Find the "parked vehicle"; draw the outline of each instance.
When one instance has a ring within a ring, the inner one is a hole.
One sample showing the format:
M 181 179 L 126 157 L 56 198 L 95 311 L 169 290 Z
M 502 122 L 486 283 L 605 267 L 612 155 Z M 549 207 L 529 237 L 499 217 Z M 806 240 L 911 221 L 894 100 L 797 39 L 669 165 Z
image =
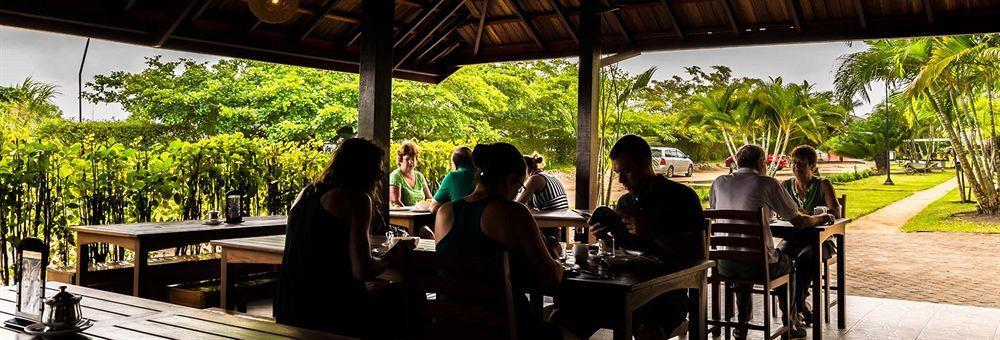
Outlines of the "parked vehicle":
M 679 172 L 688 177 L 692 176 L 694 164 L 688 155 L 678 149 L 669 147 L 651 147 L 654 168 L 657 173 L 665 174 L 668 177 L 672 177 Z
M 773 158 L 773 155 L 767 155 L 766 161 L 768 166 L 771 166 L 776 161 L 777 161 L 777 170 L 781 170 L 788 166 L 788 158 L 784 155 L 782 155 L 776 160 Z M 725 161 L 726 167 L 730 169 L 730 173 L 731 172 L 737 169 L 737 165 L 735 161 L 731 155 Z

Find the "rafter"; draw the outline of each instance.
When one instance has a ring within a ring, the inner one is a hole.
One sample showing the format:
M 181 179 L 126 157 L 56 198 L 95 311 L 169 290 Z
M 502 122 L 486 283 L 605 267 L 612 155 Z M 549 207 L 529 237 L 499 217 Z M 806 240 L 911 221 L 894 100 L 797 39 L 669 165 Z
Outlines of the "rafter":
M 627 30 L 623 21 L 624 21 L 621 17 L 621 12 L 620 8 L 614 8 L 606 13 L 610 15 L 611 21 L 621 33 L 621 35 L 625 40 L 628 45 L 633 44 L 634 39 Z
M 530 36 L 541 49 L 545 51 L 545 45 L 541 40 L 539 35 L 532 22 L 525 17 L 523 9 L 520 5 L 517 0 L 505 0 L 510 4 L 513 11 L 523 24 L 527 30 Z
M 730 23 L 730 25 L 735 36 L 739 37 L 741 35 L 735 15 L 730 2 L 732 0 L 720 0 L 725 10 Z
M 923 0 L 923 4 L 927 17 L 928 24 L 934 24 L 935 20 L 932 6 L 931 5 L 930 0 Z
M 559 4 L 559 0 L 548 0 L 550 4 L 558 15 L 559 21 L 564 25 L 574 41 L 579 44 L 579 39 L 577 35 L 576 31 L 568 17 Z
M 854 5 L 858 16 L 859 22 L 862 28 L 863 29 L 867 29 L 867 23 L 863 6 L 862 0 L 854 0 Z
M 397 68 L 401 65 L 418 49 L 429 40 L 428 39 L 446 23 L 448 18 L 452 17 L 457 11 L 463 7 L 464 2 L 460 2 L 455 6 L 429 31 L 423 34 L 423 37 L 406 52 L 396 63 Z M 459 20 L 464 22 L 464 19 Z
M 422 8 L 426 7 L 426 3 L 408 0 L 396 0 L 396 3 L 402 5 L 415 8 Z
M 462 0 L 462 1 L 469 10 L 473 17 L 479 18 L 481 14 L 478 9 L 475 5 L 473 0 Z
M 785 0 L 786 9 L 788 12 L 788 16 L 792 18 L 794 28 L 798 33 L 802 33 L 803 29 L 800 20 L 799 11 L 796 2 L 798 0 Z
M 422 24 L 435 12 L 439 9 L 438 8 L 446 2 L 446 0 L 439 0 L 434 3 L 433 8 L 427 9 L 421 13 L 418 19 L 414 21 L 414 23 L 394 42 L 393 47 L 394 48 L 398 47 L 404 40 L 407 37 L 411 34 Z
M 123 8 L 125 12 L 129 10 L 133 7 L 137 0 L 129 0 L 125 5 Z
M 331 13 L 337 0 L 327 0 L 321 9 L 309 19 L 301 31 L 298 36 L 298 40 L 302 40 L 306 39 L 313 30 L 318 26 L 325 16 Z
M 153 42 L 152 46 L 158 48 L 162 46 L 184 20 L 188 17 L 191 12 L 200 2 L 204 8 L 209 4 L 209 0 L 188 0 L 187 4 L 182 9 L 171 21 L 169 25 L 163 30 L 158 35 Z
M 461 45 L 461 42 L 456 42 L 444 50 L 443 50 L 434 57 L 428 62 L 431 64 L 435 63 L 439 60 L 445 56 L 449 54 Z
M 423 59 L 424 56 L 431 52 L 435 49 L 460 27 L 462 27 L 461 20 L 457 20 L 447 28 L 443 30 L 444 33 L 429 47 L 423 52 L 415 58 L 415 62 Z
M 474 55 L 478 55 L 481 43 L 482 36 L 485 26 L 485 22 L 488 12 L 490 0 L 483 0 L 483 8 L 481 14 L 479 18 L 479 22 L 476 35 L 474 49 Z
M 684 39 L 684 34 L 675 15 L 674 14 L 667 0 L 660 0 L 661 3 L 667 14 L 668 18 L 669 18 L 674 29 L 678 37 L 682 40 Z

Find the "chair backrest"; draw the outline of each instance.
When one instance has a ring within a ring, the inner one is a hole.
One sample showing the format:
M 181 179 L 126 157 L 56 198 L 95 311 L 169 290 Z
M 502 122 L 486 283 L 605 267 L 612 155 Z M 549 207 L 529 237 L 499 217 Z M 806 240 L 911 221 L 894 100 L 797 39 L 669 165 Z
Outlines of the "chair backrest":
M 842 197 L 838 197 L 837 200 L 840 206 L 841 219 L 842 218 L 846 218 L 846 202 L 847 198 L 846 194 L 844 194 L 840 196 Z
M 737 261 L 753 263 L 759 263 L 766 273 L 768 269 L 766 243 L 764 229 L 769 227 L 763 208 L 756 211 L 730 210 L 704 210 L 704 216 L 711 220 L 708 231 L 709 259 L 717 261 L 722 260 Z
M 402 261 L 402 274 L 403 298 L 408 312 L 407 328 L 408 338 L 415 339 L 516 339 L 514 310 L 508 257 L 507 253 L 486 257 L 477 257 L 446 255 L 425 251 L 411 251 L 404 253 Z M 434 298 L 423 299 L 429 294 L 435 294 Z

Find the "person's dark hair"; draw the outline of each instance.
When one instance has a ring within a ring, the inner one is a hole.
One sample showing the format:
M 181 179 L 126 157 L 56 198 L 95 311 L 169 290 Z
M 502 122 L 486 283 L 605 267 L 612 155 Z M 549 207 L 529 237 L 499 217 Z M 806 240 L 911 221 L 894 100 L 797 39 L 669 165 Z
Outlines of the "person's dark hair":
M 402 163 L 404 156 L 409 156 L 412 158 L 417 158 L 419 154 L 420 150 L 416 143 L 409 141 L 405 141 L 407 142 L 403 142 L 401 146 L 397 152 L 397 162 Z
M 383 165 L 385 154 L 382 148 L 367 140 L 359 138 L 346 139 L 336 150 L 330 162 L 325 169 L 316 179 L 314 185 L 327 185 L 338 188 L 346 188 L 369 193 L 373 199 L 378 200 L 377 193 L 384 173 Z
M 765 160 L 765 152 L 760 146 L 753 144 L 748 144 L 739 148 L 736 155 L 737 166 L 741 168 L 755 168 Z
M 460 168 L 472 165 L 473 163 L 472 151 L 469 147 L 461 146 L 455 149 L 451 155 L 451 160 L 456 167 Z
M 796 147 L 795 147 L 791 153 L 791 158 L 799 158 L 807 161 L 809 165 L 815 165 L 818 159 L 818 155 L 816 151 L 812 146 L 806 145 L 801 145 Z
M 525 171 L 526 167 L 521 154 L 519 150 L 511 144 L 505 143 L 496 143 L 492 144 L 482 144 L 476 145 L 473 154 L 474 164 L 479 170 L 478 182 L 489 185 L 496 184 L 507 179 L 511 175 L 523 175 Z
M 650 146 L 646 140 L 639 136 L 630 134 L 622 137 L 615 143 L 610 152 L 609 157 L 612 159 L 616 159 L 622 155 L 627 154 L 631 155 L 634 161 L 639 162 L 639 164 L 651 164 L 652 160 L 652 155 Z
M 543 157 L 537 153 L 533 153 L 532 155 L 528 156 L 523 156 L 523 159 L 526 164 L 527 170 L 532 171 L 539 169 L 543 164 Z

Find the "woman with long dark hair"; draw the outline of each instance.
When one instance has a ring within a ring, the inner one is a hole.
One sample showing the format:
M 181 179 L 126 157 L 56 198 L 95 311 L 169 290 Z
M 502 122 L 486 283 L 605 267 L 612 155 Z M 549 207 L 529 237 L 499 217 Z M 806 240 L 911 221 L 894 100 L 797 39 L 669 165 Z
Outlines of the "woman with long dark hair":
M 377 311 L 381 318 L 399 308 L 385 307 L 398 297 L 367 283 L 389 267 L 389 261 L 401 247 L 399 243 L 382 259 L 371 256 L 369 233 L 377 200 L 385 153 L 381 148 L 364 139 L 353 138 L 345 141 L 338 147 L 330 163 L 319 177 L 300 193 L 289 212 L 285 248 L 279 279 L 279 289 L 273 306 L 275 319 L 279 323 L 361 338 L 386 338 L 371 326 Z
M 479 172 L 476 188 L 471 194 L 461 199 L 445 204 L 438 210 L 435 229 L 436 251 L 442 254 L 477 256 L 486 256 L 509 252 L 512 283 L 519 338 L 541 339 L 561 336 L 558 329 L 532 316 L 525 295 L 524 287 L 538 287 L 555 289 L 562 279 L 563 267 L 555 261 L 548 251 L 535 221 L 527 208 L 513 199 L 522 186 L 525 175 L 525 165 L 519 151 L 512 145 L 506 143 L 478 144 L 473 152 L 473 160 Z

